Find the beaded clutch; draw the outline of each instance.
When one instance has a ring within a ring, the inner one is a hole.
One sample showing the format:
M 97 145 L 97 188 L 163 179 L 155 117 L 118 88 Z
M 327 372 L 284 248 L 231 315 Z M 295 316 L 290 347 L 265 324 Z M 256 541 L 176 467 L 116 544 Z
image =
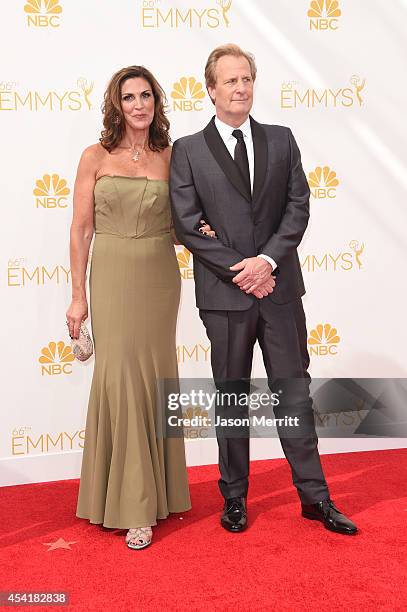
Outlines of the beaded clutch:
M 78 339 L 72 339 L 71 343 L 72 351 L 75 357 L 80 361 L 85 361 L 90 358 L 93 353 L 93 343 L 89 332 L 83 320 L 80 327 L 80 331 Z

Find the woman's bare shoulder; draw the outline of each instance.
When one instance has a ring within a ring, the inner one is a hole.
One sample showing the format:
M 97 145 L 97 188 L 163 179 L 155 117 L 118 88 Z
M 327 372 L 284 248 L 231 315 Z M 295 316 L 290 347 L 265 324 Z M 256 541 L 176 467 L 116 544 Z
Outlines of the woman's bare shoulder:
M 82 158 L 89 161 L 102 159 L 107 153 L 106 149 L 99 142 L 91 145 L 85 148 L 82 153 Z
M 163 148 L 162 154 L 166 160 L 167 158 L 168 162 L 171 158 L 172 150 L 172 145 L 168 145 L 164 150 Z

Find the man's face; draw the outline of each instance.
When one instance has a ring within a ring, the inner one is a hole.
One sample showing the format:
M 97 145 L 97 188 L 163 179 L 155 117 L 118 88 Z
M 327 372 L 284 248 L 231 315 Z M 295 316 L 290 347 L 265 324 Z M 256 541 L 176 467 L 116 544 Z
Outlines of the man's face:
M 215 104 L 216 113 L 221 120 L 239 124 L 243 123 L 249 114 L 253 103 L 253 81 L 248 60 L 243 56 L 236 57 L 231 55 L 227 55 L 222 57 L 217 61 L 216 68 L 216 83 L 214 87 L 208 87 L 209 93 Z

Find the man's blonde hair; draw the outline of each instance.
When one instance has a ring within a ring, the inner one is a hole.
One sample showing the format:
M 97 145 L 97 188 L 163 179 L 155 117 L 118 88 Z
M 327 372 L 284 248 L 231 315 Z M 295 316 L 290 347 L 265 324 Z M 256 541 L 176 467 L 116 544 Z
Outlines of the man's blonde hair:
M 254 56 L 250 53 L 243 50 L 242 48 L 235 44 L 229 43 L 215 48 L 209 55 L 205 68 L 205 79 L 206 87 L 214 87 L 216 84 L 216 66 L 217 62 L 221 57 L 229 55 L 237 57 L 245 57 L 249 63 L 251 75 L 254 82 L 256 76 L 257 70 Z

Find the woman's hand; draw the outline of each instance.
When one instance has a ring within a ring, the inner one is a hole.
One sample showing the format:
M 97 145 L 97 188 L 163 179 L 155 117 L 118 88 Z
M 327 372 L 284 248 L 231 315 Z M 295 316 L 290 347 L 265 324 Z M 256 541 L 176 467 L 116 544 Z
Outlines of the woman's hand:
M 73 299 L 66 313 L 66 315 L 69 332 L 70 337 L 76 339 L 79 337 L 80 325 L 82 321 L 88 317 L 88 306 L 86 298 L 77 298 Z
M 213 238 L 217 238 L 215 231 L 213 230 L 212 229 L 210 225 L 206 223 L 206 221 L 202 219 L 200 222 L 202 224 L 200 228 L 199 229 L 200 232 Z

